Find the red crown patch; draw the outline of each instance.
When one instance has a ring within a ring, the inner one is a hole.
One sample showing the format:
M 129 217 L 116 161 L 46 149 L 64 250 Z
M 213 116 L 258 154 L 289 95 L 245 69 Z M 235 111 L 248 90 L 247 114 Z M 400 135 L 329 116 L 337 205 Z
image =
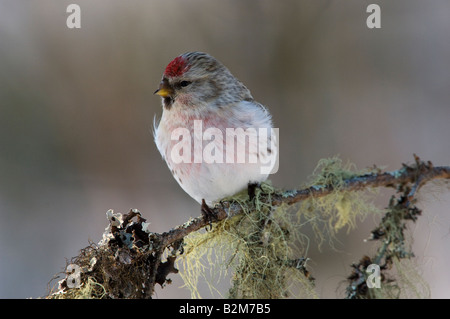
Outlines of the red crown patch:
M 186 62 L 186 59 L 181 56 L 178 56 L 172 61 L 168 64 L 165 70 L 164 75 L 168 76 L 169 77 L 174 77 L 179 76 L 186 72 L 188 70 L 188 66 Z

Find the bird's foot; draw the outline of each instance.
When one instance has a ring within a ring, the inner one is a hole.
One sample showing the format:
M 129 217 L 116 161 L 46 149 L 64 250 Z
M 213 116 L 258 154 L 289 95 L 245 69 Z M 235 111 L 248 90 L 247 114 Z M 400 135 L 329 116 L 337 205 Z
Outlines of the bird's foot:
M 207 205 L 204 199 L 202 199 L 201 210 L 202 215 L 205 221 L 209 224 L 210 228 L 211 231 L 212 227 L 212 222 L 214 222 L 218 220 L 217 217 L 217 215 L 215 211 Z
M 248 192 L 249 200 L 252 201 L 255 199 L 256 193 L 256 188 L 258 188 L 262 190 L 261 185 L 260 183 L 248 183 Z

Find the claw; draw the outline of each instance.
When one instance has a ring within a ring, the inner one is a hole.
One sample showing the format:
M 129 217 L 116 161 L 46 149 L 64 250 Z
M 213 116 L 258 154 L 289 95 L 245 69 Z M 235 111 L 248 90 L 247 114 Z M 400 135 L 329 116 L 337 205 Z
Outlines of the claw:
M 207 205 L 204 199 L 202 199 L 201 212 L 204 219 L 209 223 L 210 229 L 211 231 L 212 227 L 212 222 L 217 221 L 216 213 Z

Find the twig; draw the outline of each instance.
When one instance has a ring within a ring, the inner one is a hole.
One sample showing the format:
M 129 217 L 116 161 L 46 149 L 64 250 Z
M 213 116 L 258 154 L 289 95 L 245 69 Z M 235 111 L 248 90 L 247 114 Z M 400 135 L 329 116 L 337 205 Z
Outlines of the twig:
M 420 188 L 427 182 L 436 178 L 449 178 L 449 171 L 448 167 L 433 167 L 431 162 L 423 163 L 415 154 L 415 167 L 409 167 L 405 165 L 401 170 L 405 172 L 396 184 L 397 190 L 401 193 L 398 197 L 392 196 L 386 213 L 382 219 L 379 226 L 372 231 L 370 240 L 379 240 L 382 244 L 378 249 L 377 253 L 373 258 L 365 256 L 356 264 L 352 264 L 353 272 L 348 278 L 349 284 L 346 298 L 353 299 L 364 298 L 372 298 L 371 290 L 367 286 L 366 280 L 368 277 L 366 270 L 369 265 L 374 264 L 379 266 L 382 284 L 391 282 L 383 273 L 392 266 L 394 258 L 401 259 L 414 257 L 414 253 L 406 247 L 405 242 L 404 230 L 408 221 L 416 221 L 418 216 L 421 214 L 421 210 L 414 205 L 415 201 L 415 196 Z

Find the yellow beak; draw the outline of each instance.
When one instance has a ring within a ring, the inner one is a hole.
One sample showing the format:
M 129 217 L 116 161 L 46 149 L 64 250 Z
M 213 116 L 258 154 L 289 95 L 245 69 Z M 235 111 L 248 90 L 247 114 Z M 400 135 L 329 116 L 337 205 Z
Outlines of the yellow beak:
M 171 90 L 169 90 L 165 88 L 162 88 L 158 89 L 153 93 L 165 98 L 166 97 L 170 96 L 171 94 Z
M 161 81 L 159 88 L 153 93 L 156 94 L 164 98 L 171 96 L 174 92 L 173 88 L 170 86 L 167 80 L 162 80 L 164 81 Z

